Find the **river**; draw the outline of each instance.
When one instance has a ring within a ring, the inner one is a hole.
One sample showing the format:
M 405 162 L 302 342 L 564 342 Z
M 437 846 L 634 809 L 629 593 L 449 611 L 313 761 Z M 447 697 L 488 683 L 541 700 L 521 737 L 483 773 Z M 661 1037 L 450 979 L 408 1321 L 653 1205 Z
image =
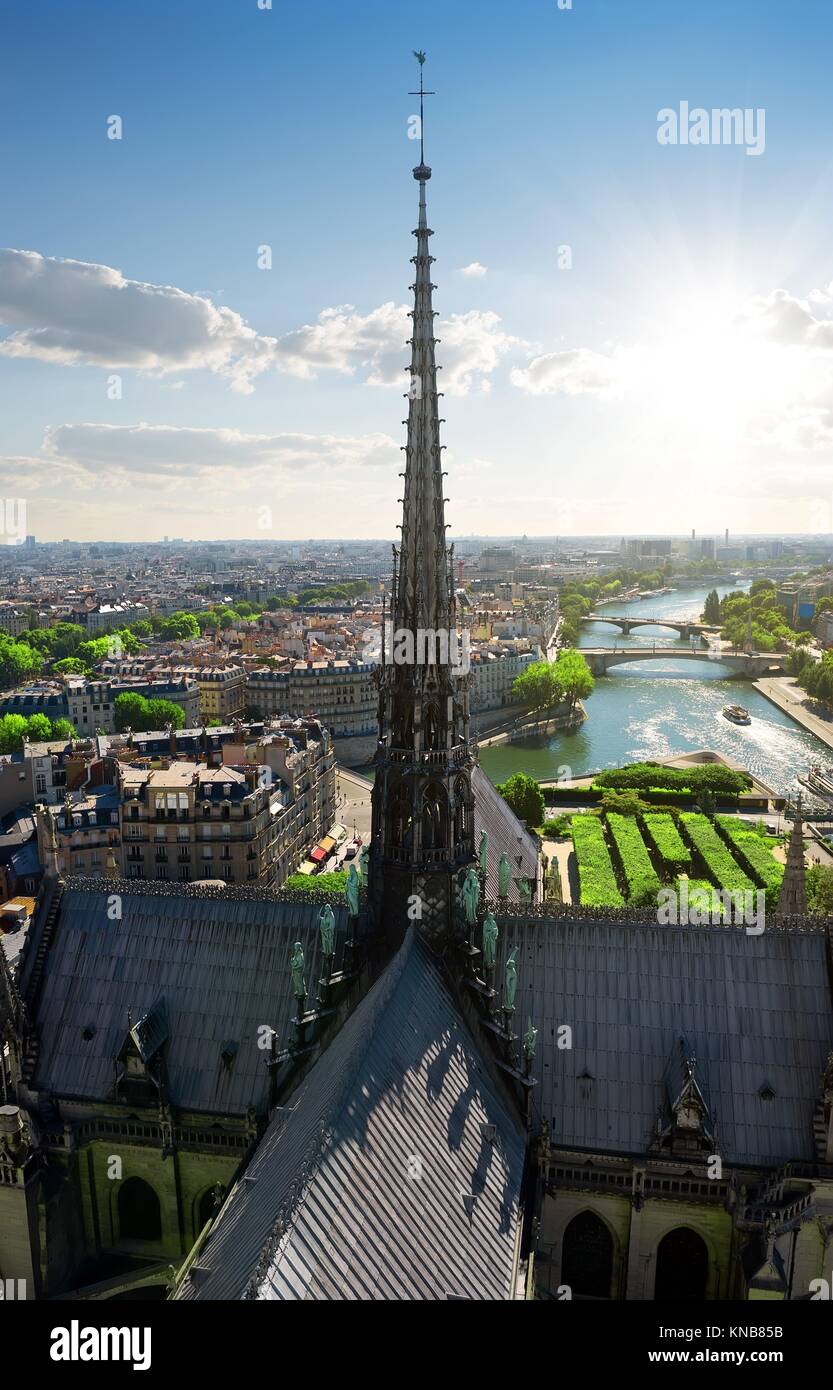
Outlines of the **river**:
M 629 761 L 665 758 L 708 747 L 735 760 L 782 795 L 800 789 L 795 777 L 812 763 L 830 764 L 830 748 L 790 719 L 746 681 L 727 678 L 726 668 L 704 656 L 701 664 L 667 658 L 613 667 L 608 675 L 597 678 L 594 692 L 585 703 L 588 717 L 579 730 L 480 750 L 480 763 L 491 778 L 499 783 L 518 770 L 540 779 L 581 775 Z M 608 606 L 608 611 L 624 616 L 700 618 L 708 589 L 700 587 Z M 650 645 L 689 647 L 671 628 L 655 627 L 623 637 L 617 628 L 601 623 L 583 625 L 579 646 Z M 753 722 L 747 726 L 733 725 L 722 716 L 723 705 L 741 702 L 749 711 Z M 722 597 L 731 586 L 715 586 Z

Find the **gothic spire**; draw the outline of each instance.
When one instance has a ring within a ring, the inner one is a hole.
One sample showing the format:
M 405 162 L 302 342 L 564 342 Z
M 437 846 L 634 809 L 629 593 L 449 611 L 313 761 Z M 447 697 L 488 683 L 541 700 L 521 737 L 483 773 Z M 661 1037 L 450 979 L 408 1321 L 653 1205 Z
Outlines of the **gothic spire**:
M 395 630 L 453 631 L 453 592 L 450 573 L 450 557 L 446 545 L 442 470 L 435 351 L 433 293 L 429 239 L 433 234 L 427 223 L 426 186 L 432 172 L 424 160 L 423 104 L 425 94 L 422 75 L 423 53 L 415 53 L 420 65 L 420 162 L 412 172 L 419 185 L 419 219 L 414 234 L 417 241 L 416 254 L 412 259 L 415 269 L 413 296 L 410 377 L 402 525 L 392 617 Z
M 778 901 L 778 916 L 791 915 L 805 915 L 807 911 L 803 838 L 802 803 L 801 794 L 799 793 L 793 825 L 788 848 L 786 866 Z

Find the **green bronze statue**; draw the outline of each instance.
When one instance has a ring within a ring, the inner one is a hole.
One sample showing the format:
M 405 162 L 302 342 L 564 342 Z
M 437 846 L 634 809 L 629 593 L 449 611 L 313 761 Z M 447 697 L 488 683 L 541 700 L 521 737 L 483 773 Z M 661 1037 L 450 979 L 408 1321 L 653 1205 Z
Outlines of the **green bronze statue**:
M 477 918 L 477 912 L 480 896 L 480 882 L 475 868 L 469 868 L 465 876 L 462 891 L 466 921 L 468 925 L 475 925 Z
M 359 863 L 359 870 L 361 879 L 361 883 L 364 888 L 367 888 L 368 880 L 369 858 L 370 853 L 369 846 L 365 844 L 361 849 L 358 857 Z
M 531 1019 L 529 1019 L 527 1032 L 523 1036 L 523 1051 L 526 1062 L 531 1063 L 535 1055 L 538 1030 L 535 1028 Z
M 307 992 L 304 976 L 305 962 L 301 941 L 295 943 L 290 963 L 294 994 L 299 999 L 304 998 Z
M 512 866 L 509 858 L 505 853 L 500 856 L 498 871 L 499 898 L 508 898 L 512 875 Z
M 327 903 L 321 910 L 319 921 L 321 948 L 324 956 L 332 956 L 334 952 L 335 918 L 332 907 Z
M 513 1011 L 517 988 L 517 967 L 515 958 L 517 948 L 513 948 L 506 961 L 504 987 L 504 1008 L 508 1011 Z
M 481 833 L 478 854 L 480 868 L 484 874 L 488 874 L 489 865 L 488 862 L 488 834 L 484 829 Z
M 350 864 L 345 887 L 345 895 L 350 915 L 354 917 L 358 917 L 361 880 L 355 862 Z
M 519 897 L 521 903 L 532 903 L 532 890 L 527 876 L 521 876 L 518 881 Z
M 488 969 L 494 969 L 496 961 L 496 950 L 499 932 L 495 917 L 489 912 L 484 920 L 482 932 L 482 946 L 483 964 Z

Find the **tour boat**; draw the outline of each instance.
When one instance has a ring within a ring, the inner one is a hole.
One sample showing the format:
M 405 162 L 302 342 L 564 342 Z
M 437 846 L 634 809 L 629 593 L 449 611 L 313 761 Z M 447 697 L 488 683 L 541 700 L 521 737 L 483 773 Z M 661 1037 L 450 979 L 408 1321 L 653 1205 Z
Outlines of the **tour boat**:
M 726 719 L 736 724 L 747 725 L 751 723 L 751 718 L 747 709 L 737 704 L 732 704 L 723 707 L 722 713 Z

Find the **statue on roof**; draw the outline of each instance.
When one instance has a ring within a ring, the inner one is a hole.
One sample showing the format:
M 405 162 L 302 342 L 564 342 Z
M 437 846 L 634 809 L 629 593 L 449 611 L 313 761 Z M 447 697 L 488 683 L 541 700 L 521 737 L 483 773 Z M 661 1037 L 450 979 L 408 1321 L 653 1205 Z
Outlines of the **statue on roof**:
M 295 997 L 300 999 L 304 998 L 307 992 L 304 976 L 305 962 L 301 941 L 297 941 L 294 945 L 293 952 L 290 963 L 290 969 Z
M 532 889 L 528 877 L 524 875 L 517 880 L 519 892 L 519 899 L 522 904 L 528 904 L 532 902 Z
M 488 834 L 484 829 L 481 833 L 478 854 L 479 861 L 481 870 L 484 874 L 488 874 Z
M 335 917 L 331 906 L 327 903 L 321 910 L 319 917 L 319 925 L 321 946 L 324 956 L 332 956 L 334 951 Z
M 351 917 L 357 917 L 359 913 L 359 904 L 361 881 L 354 861 L 348 871 L 345 889 L 345 895 Z
M 475 869 L 470 867 L 466 873 L 463 883 L 462 892 L 466 921 L 468 925 L 475 925 L 477 918 L 477 913 L 480 897 L 480 883 L 478 875 Z
M 496 961 L 496 949 L 499 932 L 497 924 L 493 914 L 488 912 L 484 921 L 482 932 L 482 952 L 484 966 L 488 969 L 494 969 Z
M 367 888 L 368 880 L 369 858 L 370 854 L 369 845 L 364 844 L 359 853 L 358 860 L 362 886 Z
M 508 898 L 512 875 L 512 867 L 511 862 L 507 854 L 503 853 L 500 857 L 498 870 L 499 898 Z
M 517 948 L 513 948 L 506 961 L 504 985 L 504 1008 L 509 1011 L 513 1011 L 517 988 L 517 967 L 515 959 Z
M 531 1063 L 535 1054 L 538 1030 L 537 1031 L 530 1017 L 527 1030 L 523 1037 L 523 1051 L 524 1057 L 527 1063 Z

